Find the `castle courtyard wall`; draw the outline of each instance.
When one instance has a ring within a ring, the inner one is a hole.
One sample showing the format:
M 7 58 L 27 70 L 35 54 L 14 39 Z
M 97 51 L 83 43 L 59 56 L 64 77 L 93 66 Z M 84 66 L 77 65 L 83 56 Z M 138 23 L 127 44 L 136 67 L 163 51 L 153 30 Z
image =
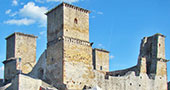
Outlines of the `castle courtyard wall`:
M 103 72 L 94 70 L 95 74 L 95 78 L 93 84 L 93 86 L 98 86 L 102 89 L 100 90 L 167 90 L 166 84 L 163 82 L 166 81 L 166 78 L 161 78 L 160 80 L 160 76 L 158 76 L 154 79 L 156 80 L 150 79 L 149 78 L 147 74 L 141 74 L 138 76 L 136 76 L 134 71 L 130 71 L 123 76 L 110 76 L 106 78 L 105 75 L 107 75 Z

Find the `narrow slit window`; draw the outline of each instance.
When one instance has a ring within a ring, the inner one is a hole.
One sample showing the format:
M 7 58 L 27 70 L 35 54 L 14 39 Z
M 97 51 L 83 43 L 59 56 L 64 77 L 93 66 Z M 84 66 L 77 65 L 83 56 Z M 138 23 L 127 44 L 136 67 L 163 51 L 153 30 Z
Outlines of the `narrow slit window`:
M 100 70 L 102 70 L 102 66 L 100 66 Z

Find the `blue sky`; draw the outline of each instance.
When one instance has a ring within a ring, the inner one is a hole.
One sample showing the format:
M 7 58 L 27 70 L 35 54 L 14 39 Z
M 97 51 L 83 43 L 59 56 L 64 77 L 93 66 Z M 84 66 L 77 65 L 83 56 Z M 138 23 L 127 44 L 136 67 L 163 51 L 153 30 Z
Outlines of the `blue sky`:
M 43 14 L 63 1 L 82 7 L 91 11 L 90 18 L 90 42 L 94 42 L 93 47 L 102 48 L 110 51 L 110 71 L 114 70 L 123 69 L 133 66 L 137 64 L 137 58 L 138 58 L 141 39 L 146 36 L 150 36 L 156 33 L 163 33 L 166 37 L 166 58 L 170 60 L 170 0 L 0 0 L 0 29 L 1 27 L 0 34 L 0 61 L 2 62 L 6 57 L 6 44 L 5 37 L 6 37 L 14 32 L 21 32 L 35 35 L 39 37 L 37 40 L 37 60 L 41 54 L 46 48 L 46 42 L 47 44 L 46 35 L 46 16 Z M 4 77 L 3 76 L 3 65 L 4 64 L 0 63 L 0 78 Z M 167 63 L 168 69 L 168 80 L 170 80 L 170 62 Z

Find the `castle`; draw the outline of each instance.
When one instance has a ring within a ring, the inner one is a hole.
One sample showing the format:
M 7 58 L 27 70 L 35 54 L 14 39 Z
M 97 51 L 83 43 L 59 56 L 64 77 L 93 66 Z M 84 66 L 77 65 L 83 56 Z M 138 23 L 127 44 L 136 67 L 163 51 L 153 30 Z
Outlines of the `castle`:
M 6 38 L 7 42 L 7 47 L 6 60 L 3 62 L 5 67 L 4 74 L 4 83 L 0 79 L 1 90 L 97 90 L 160 90 L 168 90 L 167 71 L 167 64 L 168 60 L 165 58 L 165 36 L 158 33 L 152 36 L 143 38 L 141 44 L 140 48 L 140 52 L 137 65 L 124 70 L 113 71 L 109 71 L 109 51 L 102 49 L 92 48 L 93 43 L 89 43 L 89 15 L 90 11 L 82 8 L 78 7 L 65 3 L 62 3 L 45 14 L 47 15 L 47 48 L 40 57 L 36 64 L 36 36 L 22 33 L 16 32 L 12 34 Z

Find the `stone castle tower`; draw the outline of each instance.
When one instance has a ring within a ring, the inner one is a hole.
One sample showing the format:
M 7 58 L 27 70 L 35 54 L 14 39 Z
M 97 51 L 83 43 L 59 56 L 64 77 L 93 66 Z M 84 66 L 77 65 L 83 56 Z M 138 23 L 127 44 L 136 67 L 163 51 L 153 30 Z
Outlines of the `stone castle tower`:
M 140 58 L 138 62 L 140 67 L 139 71 L 140 71 L 141 74 L 145 73 L 146 74 L 150 77 L 148 78 L 155 80 L 155 82 L 153 86 L 155 86 L 155 88 L 159 88 L 161 90 L 167 90 L 167 64 L 168 60 L 165 57 L 165 36 L 161 34 L 158 33 L 150 37 L 144 37 L 142 40 L 140 51 L 140 53 L 139 58 Z
M 21 73 L 21 72 L 26 74 L 30 72 L 34 66 L 36 62 L 36 39 L 37 37 L 32 35 L 20 33 L 18 32 L 12 34 L 6 38 L 7 42 L 7 47 L 6 60 L 2 63 L 4 63 L 5 69 L 4 77 L 5 81 L 10 81 L 10 79 L 14 78 L 16 74 Z
M 47 33 L 48 44 L 47 45 L 47 66 L 49 70 L 50 71 L 46 74 L 54 75 L 52 76 L 55 77 L 56 81 L 51 81 L 55 84 L 65 84 L 68 89 L 81 89 L 86 85 L 90 85 L 91 81 L 94 77 L 94 73 L 92 72 L 93 68 L 93 64 L 97 70 L 102 70 L 109 71 L 109 60 L 109 56 L 108 51 L 97 49 L 92 50 L 92 47 L 89 41 L 89 15 L 90 11 L 65 3 L 63 3 L 58 6 L 47 13 L 48 20 Z M 94 63 L 98 60 L 100 60 L 100 63 Z M 105 54 L 107 55 L 104 57 L 101 56 Z M 105 62 L 105 58 L 108 61 Z M 78 74 L 74 72 L 79 72 L 79 74 Z M 92 54 L 93 50 L 95 52 Z M 93 58 L 94 56 L 94 60 L 92 60 Z
M 49 73 L 55 77 L 56 81 L 51 81 L 55 84 L 67 84 L 67 88 L 72 89 L 78 89 L 83 88 L 84 84 L 89 84 L 91 80 L 94 76 L 92 72 L 92 48 L 89 42 L 89 11 L 81 8 L 77 7 L 64 3 L 63 3 L 58 6 L 47 13 L 48 20 L 47 33 L 48 44 L 47 47 L 47 67 L 51 67 L 52 66 L 56 68 L 48 68 L 50 69 L 48 73 Z M 79 72 L 80 74 L 75 73 L 75 71 Z M 55 72 L 51 72 L 54 71 L 55 69 Z
M 165 36 L 161 34 L 155 34 L 154 36 L 148 37 L 143 38 L 141 45 L 140 53 L 139 57 L 141 58 L 145 58 L 146 66 L 146 67 L 145 71 L 142 71 L 148 74 L 149 75 L 155 75 L 166 76 L 167 74 L 166 69 L 167 67 L 166 62 L 169 61 L 165 59 Z

